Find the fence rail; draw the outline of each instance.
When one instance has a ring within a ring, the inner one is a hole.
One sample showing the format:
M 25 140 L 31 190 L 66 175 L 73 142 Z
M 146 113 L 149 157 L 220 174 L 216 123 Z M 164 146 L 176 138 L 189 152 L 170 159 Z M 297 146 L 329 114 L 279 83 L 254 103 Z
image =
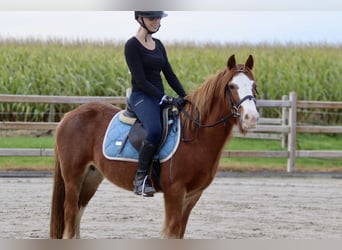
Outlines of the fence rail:
M 317 150 L 297 150 L 297 133 L 317 133 L 342 134 L 342 126 L 321 126 L 313 125 L 297 126 L 297 109 L 342 109 L 342 102 L 297 101 L 297 96 L 295 92 L 291 92 L 288 100 L 258 100 L 257 103 L 258 108 L 283 108 L 284 114 L 288 114 L 287 117 L 277 118 L 262 118 L 260 123 L 256 128 L 251 131 L 251 135 L 258 133 L 265 133 L 265 138 L 273 138 L 272 134 L 282 134 L 286 136 L 287 142 L 287 150 L 277 151 L 240 151 L 234 150 L 222 152 L 222 157 L 250 157 L 273 158 L 288 158 L 287 171 L 291 172 L 295 171 L 295 159 L 298 157 L 323 158 L 342 158 L 342 150 L 333 150 L 329 151 Z M 38 103 L 59 104 L 81 104 L 93 101 L 100 101 L 115 104 L 125 104 L 125 97 L 99 97 L 77 96 L 49 96 L 27 95 L 0 95 L 0 103 Z M 55 130 L 58 124 L 57 122 L 14 122 L 0 121 L 0 130 Z M 0 151 L 0 156 L 54 156 L 54 149 L 6 149 L 2 148 Z M 285 119 L 288 123 L 283 123 Z
M 112 97 L 104 96 L 100 97 L 88 96 L 52 96 L 46 95 L 48 96 L 40 95 L 0 95 L 0 102 L 7 103 L 37 103 L 60 104 L 81 104 L 94 101 L 98 101 L 111 103 L 116 104 L 124 104 L 126 99 L 125 97 Z

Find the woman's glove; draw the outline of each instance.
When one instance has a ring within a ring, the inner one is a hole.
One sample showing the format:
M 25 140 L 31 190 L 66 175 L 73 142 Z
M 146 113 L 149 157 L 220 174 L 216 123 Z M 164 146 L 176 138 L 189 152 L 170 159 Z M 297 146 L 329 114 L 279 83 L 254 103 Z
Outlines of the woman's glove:
M 173 99 L 175 98 L 165 95 L 164 95 L 161 100 L 159 104 L 162 105 L 170 106 L 173 105 Z
M 160 103 L 162 105 L 168 106 L 172 106 L 173 105 L 177 107 L 177 109 L 181 110 L 184 106 L 186 102 L 184 98 L 183 97 L 179 97 L 175 98 L 165 95 L 164 95 Z
M 183 97 L 179 97 L 177 98 L 173 98 L 173 105 L 177 107 L 178 110 L 180 110 L 185 106 L 186 102 L 186 101 Z

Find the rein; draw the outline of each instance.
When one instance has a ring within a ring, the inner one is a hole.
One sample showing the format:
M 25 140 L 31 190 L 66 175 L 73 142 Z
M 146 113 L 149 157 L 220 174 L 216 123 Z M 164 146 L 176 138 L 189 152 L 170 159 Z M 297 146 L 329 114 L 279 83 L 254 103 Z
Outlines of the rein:
M 193 141 L 197 138 L 198 134 L 199 128 L 211 128 L 216 126 L 222 123 L 226 126 L 227 121 L 232 118 L 235 118 L 240 117 L 241 114 L 240 114 L 239 110 L 243 102 L 247 100 L 252 100 L 256 103 L 256 100 L 254 96 L 250 95 L 245 96 L 238 104 L 235 104 L 230 91 L 228 90 L 230 102 L 232 107 L 231 109 L 231 113 L 228 115 L 223 117 L 219 120 L 213 123 L 209 124 L 201 124 L 200 119 L 200 113 L 197 107 L 196 106 L 197 115 L 195 119 L 186 111 L 183 109 L 179 112 L 182 112 L 185 116 L 188 119 L 196 125 L 195 130 L 195 134 L 194 138 L 190 139 L 185 138 L 183 133 L 182 136 L 182 141 L 188 142 L 192 142 Z M 187 100 L 186 99 L 186 103 L 189 104 L 193 105 L 194 104 Z M 184 131 L 184 129 L 181 130 Z

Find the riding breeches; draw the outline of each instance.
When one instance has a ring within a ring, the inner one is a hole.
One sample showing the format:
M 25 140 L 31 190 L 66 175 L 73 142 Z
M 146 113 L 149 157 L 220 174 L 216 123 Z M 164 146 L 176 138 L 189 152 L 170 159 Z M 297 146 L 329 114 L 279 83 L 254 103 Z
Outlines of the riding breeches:
M 141 122 L 147 133 L 146 141 L 147 140 L 156 146 L 160 143 L 162 133 L 161 110 L 159 102 L 156 97 L 152 97 L 140 91 L 133 91 L 130 97 L 130 103 L 133 110 L 136 114 L 138 118 Z

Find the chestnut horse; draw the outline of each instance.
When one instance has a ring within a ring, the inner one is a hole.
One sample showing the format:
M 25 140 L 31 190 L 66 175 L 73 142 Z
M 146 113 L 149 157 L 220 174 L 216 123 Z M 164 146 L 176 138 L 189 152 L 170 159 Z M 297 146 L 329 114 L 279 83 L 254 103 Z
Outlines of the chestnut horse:
M 183 238 L 190 213 L 204 191 L 212 181 L 216 174 L 222 150 L 227 140 L 231 135 L 233 126 L 237 125 L 242 133 L 246 133 L 248 129 L 254 128 L 259 118 L 255 103 L 256 85 L 252 71 L 253 65 L 253 56 L 249 56 L 245 64 L 237 64 L 233 54 L 228 60 L 226 68 L 210 78 L 186 97 L 188 103 L 180 113 L 182 128 L 182 140 L 172 158 L 161 164 L 160 182 L 164 198 L 164 209 L 165 214 L 163 231 L 161 236 L 165 238 Z M 65 115 L 57 128 L 55 142 L 55 166 L 50 225 L 50 238 L 79 238 L 81 217 L 88 203 L 95 193 L 102 180 L 106 178 L 114 184 L 133 193 L 133 181 L 137 167 L 136 162 L 111 160 L 106 159 L 103 154 L 102 145 L 107 127 L 112 118 L 120 109 L 108 103 L 94 102 L 81 105 Z

